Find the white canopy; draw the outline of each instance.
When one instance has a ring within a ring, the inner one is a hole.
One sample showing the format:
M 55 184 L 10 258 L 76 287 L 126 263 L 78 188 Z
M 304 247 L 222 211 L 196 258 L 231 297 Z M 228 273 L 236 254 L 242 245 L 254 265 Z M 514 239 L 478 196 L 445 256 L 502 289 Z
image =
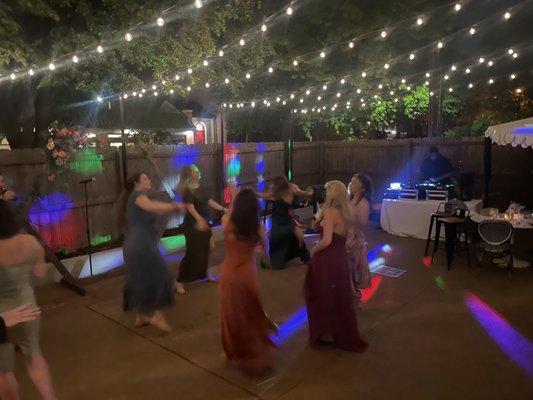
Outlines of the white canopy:
M 524 148 L 533 147 L 533 117 L 518 120 L 502 124 L 491 126 L 485 131 L 485 137 L 491 138 L 492 142 L 501 145 L 510 145 L 514 147 L 520 146 Z

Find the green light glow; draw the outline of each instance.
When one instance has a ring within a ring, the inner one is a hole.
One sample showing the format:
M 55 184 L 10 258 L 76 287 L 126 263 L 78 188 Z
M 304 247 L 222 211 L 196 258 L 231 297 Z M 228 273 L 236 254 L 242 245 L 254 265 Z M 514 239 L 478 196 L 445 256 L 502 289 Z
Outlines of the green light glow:
M 111 235 L 96 235 L 91 238 L 91 246 L 96 246 L 111 241 Z
M 437 276 L 435 279 L 437 286 L 442 290 L 446 290 L 446 285 L 443 278 L 441 276 Z
M 288 180 L 291 181 L 292 179 L 293 174 L 292 173 L 292 169 L 289 169 L 288 174 Z
M 103 158 L 103 156 L 96 153 L 95 149 L 91 148 L 85 148 L 78 151 L 74 154 L 71 162 L 69 162 L 68 167 L 72 170 L 78 173 L 85 175 L 92 175 L 101 174 L 103 171 L 103 166 L 101 161 Z
M 172 236 L 166 237 L 161 239 L 161 243 L 165 250 L 169 252 L 172 251 L 176 251 L 186 246 L 185 235 L 178 235 L 176 236 Z

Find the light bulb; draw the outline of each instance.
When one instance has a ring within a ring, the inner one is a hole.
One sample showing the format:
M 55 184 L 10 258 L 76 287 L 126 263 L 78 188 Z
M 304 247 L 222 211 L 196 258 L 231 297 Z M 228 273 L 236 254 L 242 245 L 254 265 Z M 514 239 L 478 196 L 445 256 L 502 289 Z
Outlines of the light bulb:
M 470 74 L 471 71 L 470 68 L 466 68 L 465 70 L 465 74 Z
M 487 67 L 492 67 L 494 63 L 492 60 L 490 61 L 489 61 L 487 65 L 489 66 Z
M 135 91 L 131 93 L 133 94 L 132 95 L 135 97 L 137 96 L 137 92 Z
M 167 84 L 166 83 L 165 79 L 164 81 L 163 79 L 161 83 L 163 84 L 161 85 L 163 85 Z
M 14 80 L 16 79 L 16 76 L 13 72 L 10 76 L 11 79 Z
M 367 76 L 366 72 L 362 72 L 361 76 L 364 78 Z
M 322 89 L 325 90 L 327 90 L 327 85 L 323 85 Z
M 269 67 L 268 71 L 269 73 L 273 73 L 274 70 L 273 67 Z
M 382 38 L 386 38 L 387 37 L 387 33 L 386 31 L 382 31 L 380 35 Z
M 169 92 L 171 93 L 169 94 L 174 94 L 175 91 L 172 89 L 171 88 Z
M 301 104 L 302 103 L 304 102 L 304 99 L 301 99 L 299 100 Z
M 280 97 L 276 97 L 276 102 L 280 102 L 281 101 Z
M 128 33 L 125 34 L 125 40 L 129 42 L 133 39 L 132 34 L 128 32 Z
M 287 103 L 284 99 L 282 103 L 283 105 L 287 105 L 285 104 Z
M 386 70 L 390 68 L 388 67 L 390 67 L 388 63 L 387 63 L 385 64 L 384 65 L 384 69 L 386 69 Z
M 188 85 L 186 89 L 189 93 L 191 91 L 191 87 L 189 86 Z
M 318 96 L 317 99 L 319 101 L 321 101 L 322 97 L 320 96 Z
M 210 86 L 210 85 L 207 81 L 205 84 L 206 89 L 207 88 L 211 87 Z
M 166 23 L 165 22 L 163 18 L 161 17 L 159 17 L 156 21 L 157 25 L 161 27 L 162 26 Z
M 291 94 L 290 97 L 292 99 L 294 99 L 295 95 L 293 94 Z
M 287 15 L 291 15 L 293 14 L 293 10 L 292 7 L 289 6 L 286 11 Z
M 141 91 L 143 94 L 147 91 L 143 88 Z
M 402 84 L 405 84 L 406 83 L 406 79 L 404 78 L 402 78 L 401 81 Z
M 174 78 L 176 81 L 180 80 L 180 77 L 177 73 Z
M 379 84 L 378 87 L 380 90 L 384 87 L 383 86 L 382 84 Z
M 512 55 L 514 59 L 518 58 L 518 53 L 514 52 L 516 53 L 512 53 L 514 54 Z
M 340 82 L 342 82 L 340 83 L 344 85 L 346 82 L 347 81 L 343 78 L 343 80 L 342 78 Z
M 422 25 L 423 24 L 423 20 L 422 18 L 418 18 L 416 22 L 418 26 Z
M 241 38 L 239 42 L 240 45 L 243 46 L 245 45 L 245 40 Z
M 152 90 L 156 90 L 157 86 L 156 88 L 156 85 L 152 85 Z
M 206 60 L 204 60 L 203 63 L 204 66 L 208 66 L 209 64 L 210 63 Z
M 322 58 L 325 58 L 326 54 L 323 50 L 320 54 L 321 59 Z
M 79 62 L 79 57 L 75 55 L 72 57 L 72 62 L 77 63 Z
M 445 80 L 448 80 L 449 78 L 448 74 L 447 76 L 446 74 L 444 77 Z
M 230 80 L 227 78 L 225 78 L 225 82 L 224 80 L 225 84 L 229 84 Z
M 203 3 L 202 0 L 195 0 L 194 3 L 195 8 L 199 9 L 203 7 Z
M 494 79 L 491 78 L 491 80 L 490 78 L 488 82 L 491 86 L 494 82 Z
M 349 45 L 348 45 L 350 49 L 353 49 L 355 46 L 354 42 L 349 42 Z
M 443 48 L 444 45 L 443 42 L 438 42 L 437 46 L 439 49 Z
M 267 28 L 266 24 L 264 24 L 261 26 L 261 30 L 262 32 L 266 32 L 267 30 Z
M 103 100 L 101 96 L 97 96 L 96 100 L 99 102 L 102 102 Z
M 251 107 L 254 108 L 256 104 L 253 100 L 251 103 Z
M 33 69 L 29 69 L 28 74 L 28 75 L 33 76 L 35 72 Z
M 294 66 L 297 66 L 298 65 L 298 61 L 296 60 L 294 60 L 293 63 Z
M 361 93 L 361 89 L 357 89 L 357 91 L 356 91 L 359 95 Z
M 99 54 L 100 52 L 100 54 L 104 52 L 104 48 L 100 45 L 96 47 L 98 48 L 96 49 Z
M 154 96 L 158 96 L 158 92 L 156 91 L 152 94 L 154 94 Z
M 192 74 L 193 71 L 192 68 L 188 68 L 187 72 L 190 74 Z
M 405 88 L 409 91 L 411 90 L 411 86 L 410 85 Z
M 457 4 L 455 4 L 454 8 L 457 12 L 461 10 L 462 7 L 461 6 L 458 2 Z
M 139 95 L 139 98 L 142 98 L 143 96 L 143 95 L 141 92 Z
M 514 73 L 510 75 L 510 79 L 513 80 L 517 77 L 516 76 Z
M 428 71 L 425 75 L 427 79 L 428 78 L 431 76 L 429 72 Z
M 412 53 L 409 55 L 409 59 L 411 60 L 415 59 L 415 55 L 416 54 Z
M 425 81 L 424 85 L 425 84 L 427 86 L 429 86 L 430 82 L 429 81 Z
M 508 50 L 508 54 L 511 55 L 514 53 L 514 49 L 513 48 L 509 48 Z
M 224 55 L 224 51 L 222 50 L 221 49 L 218 53 L 219 57 L 223 57 Z
M 478 61 L 480 64 L 484 63 L 485 61 L 486 60 L 482 57 L 480 57 Z
M 509 12 L 507 12 L 504 14 L 504 18 L 507 20 L 510 19 L 511 15 Z
M 336 94 L 337 98 L 341 97 L 341 93 L 339 92 Z
M 469 83 L 468 88 L 471 88 L 469 89 L 473 88 L 473 84 L 471 83 Z
M 389 92 L 391 96 L 394 95 L 394 91 L 390 90 L 392 91 Z
M 450 93 L 453 92 L 453 88 L 449 88 L 448 90 Z
M 246 75 L 246 79 L 250 79 L 251 77 L 250 73 L 247 73 Z
M 306 90 L 306 95 L 310 95 L 311 91 L 310 93 L 310 90 Z
M 522 93 L 522 89 L 520 88 L 518 88 L 514 91 L 518 94 Z
M 456 71 L 457 67 L 454 65 L 452 65 L 450 69 L 453 71 Z
M 431 95 L 429 96 L 434 96 L 434 92 L 432 91 L 431 90 L 429 94 Z
M 476 30 L 473 26 L 469 31 L 470 35 L 474 35 L 476 32 Z
M 54 68 L 56 68 L 54 63 L 50 63 L 48 66 L 49 70 L 53 70 L 52 71 L 56 69 Z

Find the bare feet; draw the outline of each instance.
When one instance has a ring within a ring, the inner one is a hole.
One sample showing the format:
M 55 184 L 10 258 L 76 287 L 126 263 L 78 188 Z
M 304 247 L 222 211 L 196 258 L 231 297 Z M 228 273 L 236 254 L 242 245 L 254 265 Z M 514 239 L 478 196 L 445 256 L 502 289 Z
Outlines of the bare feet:
M 179 282 L 176 282 L 175 289 L 176 287 L 176 292 L 181 295 L 185 295 L 186 293 L 183 283 Z
M 171 328 L 168 324 L 165 318 L 161 312 L 155 312 L 153 317 L 152 318 L 149 323 L 151 325 L 164 332 L 170 332 Z
M 139 315 L 137 315 L 135 321 L 134 325 L 137 327 L 141 327 L 148 326 L 150 323 L 150 319 L 147 318 Z

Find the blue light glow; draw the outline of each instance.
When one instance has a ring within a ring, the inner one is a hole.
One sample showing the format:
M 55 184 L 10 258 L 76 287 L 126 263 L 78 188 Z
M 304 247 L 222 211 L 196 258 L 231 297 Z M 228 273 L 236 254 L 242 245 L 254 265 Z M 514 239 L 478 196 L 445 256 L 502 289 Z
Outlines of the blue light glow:
M 279 330 L 278 335 L 274 334 L 270 334 L 270 338 L 277 346 L 285 342 L 289 339 L 301 329 L 302 329 L 307 322 L 307 311 L 305 306 L 304 306 L 291 315 L 286 321 L 279 325 Z

